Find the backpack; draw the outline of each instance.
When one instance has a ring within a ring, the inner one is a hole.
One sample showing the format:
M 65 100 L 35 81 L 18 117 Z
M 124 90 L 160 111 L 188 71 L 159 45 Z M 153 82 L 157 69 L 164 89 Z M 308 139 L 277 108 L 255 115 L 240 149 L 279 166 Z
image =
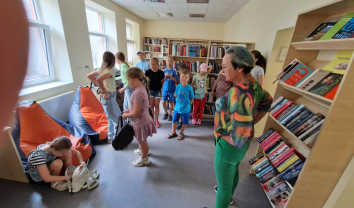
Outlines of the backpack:
M 98 186 L 99 183 L 97 179 L 99 174 L 97 170 L 90 172 L 85 163 L 84 165 L 78 166 L 74 165 L 70 165 L 65 171 L 65 175 L 68 176 L 72 175 L 72 179 L 67 181 L 67 185 L 69 192 L 74 193 L 86 188 L 89 190 L 94 188 Z
M 123 119 L 122 115 L 120 115 L 118 119 L 118 124 L 115 138 L 112 143 L 113 148 L 116 150 L 122 150 L 128 146 L 132 141 L 134 137 L 135 133 L 133 128 L 131 124 Z

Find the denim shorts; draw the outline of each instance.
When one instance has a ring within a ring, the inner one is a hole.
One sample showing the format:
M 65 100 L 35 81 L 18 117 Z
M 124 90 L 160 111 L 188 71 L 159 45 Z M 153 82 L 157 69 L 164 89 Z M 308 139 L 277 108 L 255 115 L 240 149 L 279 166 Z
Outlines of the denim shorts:
M 27 167 L 25 172 L 27 172 L 35 182 L 39 182 L 43 181 L 43 180 L 40 175 L 38 171 L 37 166 L 30 166 L 28 161 L 28 166 Z M 49 166 L 56 158 L 57 157 L 53 154 L 50 154 L 45 151 L 41 150 L 35 150 L 31 155 L 39 155 L 43 156 L 46 160 L 46 164 L 49 168 Z M 29 158 L 28 160 L 31 158 L 31 156 L 29 156 Z
M 151 90 L 150 91 L 149 95 L 150 93 L 150 97 L 158 98 L 162 98 L 162 95 L 161 90 L 155 90 L 157 91 Z

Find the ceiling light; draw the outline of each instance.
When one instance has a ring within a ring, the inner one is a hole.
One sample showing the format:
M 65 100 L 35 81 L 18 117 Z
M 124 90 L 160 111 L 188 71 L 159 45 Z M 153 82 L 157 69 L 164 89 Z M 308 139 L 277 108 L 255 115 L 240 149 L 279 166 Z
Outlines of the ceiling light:
M 197 18 L 204 18 L 205 16 L 205 14 L 190 14 L 189 13 L 190 17 L 194 18 L 192 17 Z
M 205 4 L 209 3 L 209 0 L 187 0 L 187 3 L 205 3 Z
M 173 17 L 173 14 L 171 13 L 167 13 L 157 12 L 157 14 L 161 17 Z
M 147 2 L 160 3 L 165 3 L 165 1 L 163 0 L 144 0 L 142 1 Z

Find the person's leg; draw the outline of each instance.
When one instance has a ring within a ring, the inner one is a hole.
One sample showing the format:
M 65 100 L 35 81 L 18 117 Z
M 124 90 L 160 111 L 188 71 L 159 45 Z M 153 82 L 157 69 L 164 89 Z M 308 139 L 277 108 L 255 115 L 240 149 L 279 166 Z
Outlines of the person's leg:
M 158 121 L 159 115 L 159 107 L 161 98 L 155 98 L 155 104 L 154 102 L 155 106 L 155 120 Z
M 141 156 L 142 158 L 146 158 L 148 155 L 149 151 L 149 147 L 147 141 L 142 141 L 140 142 L 139 143 L 139 144 L 141 148 Z
M 176 131 L 177 123 L 179 120 L 181 116 L 181 114 L 179 114 L 179 113 L 175 111 L 173 115 L 172 124 L 172 133 L 175 134 L 176 134 Z
M 199 107 L 198 124 L 199 123 L 200 125 L 200 121 L 201 122 L 204 111 L 206 100 L 206 95 L 204 98 L 200 100 Z
M 150 106 L 152 114 L 152 118 L 154 122 L 155 120 L 154 114 L 155 108 L 155 97 L 152 96 L 150 92 Z
M 111 124 L 111 132 L 109 132 L 110 137 L 109 135 L 110 140 L 114 140 L 115 137 L 118 124 L 118 119 L 121 113 L 121 111 L 116 101 L 116 92 L 110 92 L 109 95 L 109 101 L 107 104 L 107 111 L 109 115 L 112 125 L 113 123 L 113 128 Z
M 180 133 L 184 134 L 184 132 L 187 126 L 187 124 L 182 124 L 182 127 Z
M 250 145 L 250 141 L 246 141 L 240 149 L 239 147 L 236 157 L 237 161 L 238 161 L 236 165 L 236 169 L 233 183 L 232 192 L 232 196 L 238 184 L 239 180 L 239 170 L 238 170 L 240 162 L 241 162 L 245 155 Z
M 123 110 L 125 111 L 129 109 L 130 105 L 130 98 L 132 94 L 133 90 L 133 89 L 129 87 L 125 89 L 124 92 L 124 99 Z
M 113 140 L 114 136 L 114 125 L 111 118 L 110 119 L 110 114 L 108 112 L 108 108 L 109 102 L 103 98 L 101 98 L 101 102 L 105 113 L 107 118 L 108 126 L 108 130 L 107 128 L 108 134 L 108 138 L 107 136 L 108 142 L 111 142 Z
M 181 115 L 182 127 L 180 133 L 184 134 L 184 132 L 186 128 L 189 123 L 189 113 L 185 113 L 187 114 L 183 114 Z
M 49 164 L 48 168 L 50 173 L 50 175 L 58 176 L 61 175 L 61 171 L 63 167 L 63 161 L 61 159 L 57 159 L 55 160 Z
M 200 101 L 199 99 L 194 99 L 193 106 L 193 113 L 192 117 L 193 119 L 197 119 L 198 109 Z
M 168 98 L 167 91 L 163 91 L 162 95 L 163 107 L 165 115 L 168 114 L 167 111 L 167 102 Z

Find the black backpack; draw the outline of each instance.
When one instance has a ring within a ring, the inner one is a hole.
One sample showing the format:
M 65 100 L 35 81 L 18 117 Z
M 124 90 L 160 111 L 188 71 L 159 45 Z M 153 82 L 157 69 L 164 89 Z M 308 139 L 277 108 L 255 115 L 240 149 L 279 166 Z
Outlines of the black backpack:
M 120 115 L 118 119 L 118 123 L 117 130 L 115 138 L 112 143 L 113 148 L 116 150 L 122 150 L 128 146 L 132 141 L 135 135 L 134 130 L 130 123 L 129 123 L 123 119 L 122 115 Z

